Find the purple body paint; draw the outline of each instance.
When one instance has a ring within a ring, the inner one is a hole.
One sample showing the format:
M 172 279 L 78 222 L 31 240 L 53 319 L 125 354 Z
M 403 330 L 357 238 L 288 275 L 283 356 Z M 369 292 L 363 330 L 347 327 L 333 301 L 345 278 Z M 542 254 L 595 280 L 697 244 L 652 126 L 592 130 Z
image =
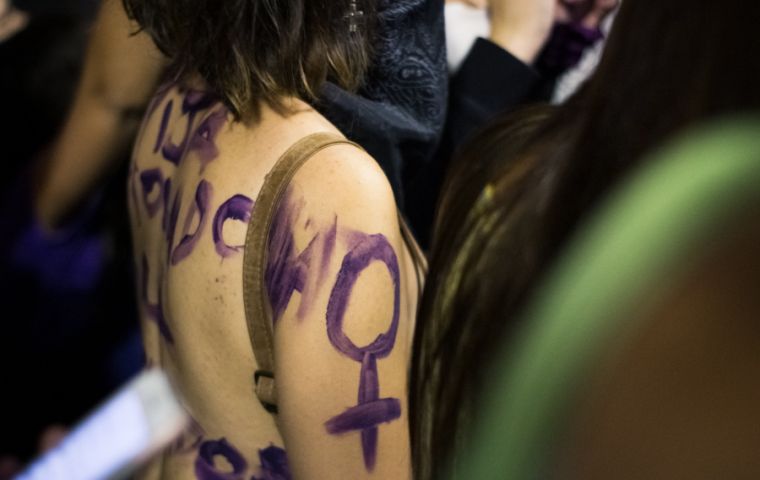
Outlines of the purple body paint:
M 191 416 L 190 419 L 190 424 L 180 437 L 168 448 L 168 452 L 173 455 L 185 455 L 195 452 L 199 447 L 203 441 L 205 431 L 196 419 Z
M 377 425 L 389 422 L 399 418 L 401 414 L 400 400 L 394 398 L 386 398 L 376 400 L 350 408 L 343 413 L 331 419 L 325 424 L 329 433 L 334 434 L 339 434 L 357 431 L 376 430 Z M 363 443 L 363 449 L 367 446 Z
M 259 458 L 261 466 L 261 476 L 253 476 L 250 480 L 292 480 L 292 475 L 289 468 L 286 452 L 281 448 L 272 445 L 269 447 L 259 451 Z
M 379 358 L 384 358 L 393 350 L 399 319 L 400 290 L 399 279 L 399 269 L 395 252 L 385 237 L 380 234 L 366 236 L 364 240 L 348 253 L 344 259 L 330 297 L 327 309 L 327 330 L 330 341 L 337 350 L 358 362 L 363 362 L 365 353 L 370 353 Z M 343 330 L 343 320 L 353 286 L 363 271 L 375 260 L 383 262 L 387 267 L 394 285 L 394 301 L 392 321 L 388 331 L 380 335 L 369 345 L 362 347 L 357 347 L 345 334 Z
M 200 111 L 208 108 L 216 102 L 216 98 L 205 92 L 194 90 L 190 90 L 185 95 L 182 106 L 182 114 L 186 119 L 186 127 L 182 140 L 178 143 L 173 143 L 171 139 L 166 139 L 161 150 L 164 159 L 178 166 L 185 153 L 191 138 L 192 128 L 195 118 Z
M 197 152 L 201 165 L 200 172 L 203 172 L 208 164 L 218 156 L 219 151 L 215 143 L 216 137 L 227 119 L 228 111 L 224 106 L 208 115 L 200 124 L 193 135 L 188 148 L 191 151 Z
M 178 144 L 173 144 L 170 139 L 165 143 L 161 151 L 164 158 L 173 164 L 178 165 L 185 151 L 188 138 L 190 134 L 191 125 L 190 121 L 193 118 L 190 118 L 182 141 Z
M 155 111 L 160 105 L 174 86 L 173 82 L 168 82 L 159 86 L 155 94 L 148 105 L 146 111 L 146 118 L 152 116 Z
M 332 226 L 324 235 L 323 238 L 321 266 L 318 278 L 319 283 L 323 283 L 329 270 L 329 264 L 336 244 L 338 228 L 337 217 L 336 216 Z
M 295 238 L 292 229 L 303 205 L 291 202 L 292 196 L 289 189 L 281 201 L 273 218 L 268 240 L 268 255 L 265 273 L 265 283 L 272 311 L 274 322 L 278 321 L 288 305 L 293 293 L 297 291 L 302 294 L 301 303 L 298 310 L 298 316 L 302 317 L 310 305 L 312 298 L 306 292 L 309 269 L 316 246 L 317 241 L 320 234 L 315 235 L 304 250 L 299 253 L 295 244 Z M 334 239 L 329 248 L 330 252 L 334 245 Z
M 156 141 L 153 150 L 154 153 L 158 153 L 159 150 L 163 144 L 166 131 L 173 107 L 173 100 L 170 100 L 165 106 L 160 125 Z
M 168 231 L 169 213 L 169 206 L 171 186 L 172 184 L 171 178 L 165 179 L 162 191 L 163 201 L 163 210 L 161 223 L 161 227 L 164 232 Z
M 268 258 L 265 274 L 265 282 L 273 314 L 273 321 L 277 321 L 288 306 L 293 293 L 298 291 L 301 295 L 296 316 L 300 321 L 308 314 L 329 271 L 330 263 L 335 247 L 338 235 L 337 216 L 329 227 L 314 234 L 305 249 L 301 253 L 297 251 L 293 229 L 298 223 L 303 203 L 292 201 L 292 192 L 289 188 L 281 201 L 273 218 L 268 239 Z M 313 223 L 308 217 L 303 225 L 305 230 Z
M 352 250 L 355 248 L 366 239 L 367 235 L 366 233 L 361 232 L 353 230 L 344 229 L 339 232 L 341 240 L 346 246 L 348 250 Z
M 141 266 L 143 271 L 137 275 L 142 284 L 139 288 L 146 319 L 156 323 L 163 338 L 170 344 L 174 342 L 162 306 L 162 291 L 164 287 L 164 276 L 169 266 L 176 265 L 191 255 L 198 243 L 209 220 L 212 185 L 202 178 L 196 188 L 193 202 L 184 214 L 179 235 L 177 226 L 182 208 L 182 186 L 174 184 L 170 174 L 165 178 L 161 168 L 151 168 L 141 172 L 133 161 L 129 182 L 131 200 L 135 208 L 135 221 L 139 226 L 142 221 L 139 206 L 143 205 L 149 218 L 153 218 L 162 210 L 160 225 L 166 244 L 166 265 L 153 266 L 158 273 L 157 286 L 157 303 L 151 303 L 148 299 L 148 260 L 143 256 Z M 162 113 L 153 150 L 154 154 L 160 153 L 163 158 L 178 166 L 187 151 L 197 151 L 200 158 L 201 170 L 218 156 L 219 152 L 214 141 L 227 119 L 228 111 L 223 105 L 205 117 L 193 132 L 194 125 L 198 117 L 218 103 L 217 97 L 202 91 L 177 88 L 183 96 L 180 108 L 174 98 L 163 103 L 176 86 L 172 82 L 161 86 L 149 105 L 147 115 L 151 116 L 161 107 Z M 169 133 L 172 117 L 180 115 L 185 124 L 180 124 L 180 128 L 184 128 L 184 134 L 180 142 L 174 143 Z M 196 228 L 192 228 L 196 218 L 198 223 Z M 181 237 L 175 246 L 175 236 Z M 142 186 L 142 195 L 137 191 Z
M 224 225 L 227 220 L 236 220 L 246 223 L 250 221 L 251 212 L 254 202 L 249 198 L 243 195 L 235 195 L 221 205 L 214 217 L 212 229 L 212 235 L 216 251 L 222 258 L 226 258 L 242 250 L 245 245 L 231 246 L 226 243 L 223 237 L 223 229 Z
M 146 209 L 150 218 L 154 217 L 155 215 L 162 206 L 164 201 L 164 191 L 163 193 L 164 181 L 160 168 L 153 168 L 155 169 L 145 170 L 140 175 L 140 182 L 142 186 L 143 200 Z M 156 197 L 152 202 L 150 199 L 156 187 L 158 189 Z
M 224 437 L 219 440 L 212 440 L 203 442 L 200 447 L 198 455 L 195 462 L 195 475 L 198 480 L 242 480 L 242 476 L 247 469 L 248 465 L 245 459 L 240 452 L 227 442 Z M 232 472 L 227 472 L 223 471 L 216 467 L 214 460 L 217 456 L 223 457 L 232 467 Z
M 328 337 L 335 348 L 340 352 L 361 364 L 360 382 L 357 405 L 332 418 L 324 424 L 329 434 L 339 434 L 356 431 L 360 431 L 364 463 L 368 471 L 372 471 L 376 463 L 378 428 L 380 424 L 390 422 L 399 418 L 401 414 L 400 400 L 393 398 L 379 399 L 379 382 L 377 370 L 377 359 L 388 357 L 394 346 L 399 320 L 400 288 L 400 278 L 397 258 L 391 245 L 383 235 L 364 235 L 363 239 L 354 233 L 354 246 L 344 258 L 329 300 L 326 317 Z M 374 261 L 381 261 L 386 265 L 394 285 L 394 304 L 392 321 L 388 331 L 380 335 L 369 345 L 358 347 L 348 338 L 343 329 L 343 321 L 352 289 L 361 274 Z
M 337 239 L 337 216 L 331 227 L 327 230 L 319 233 L 314 237 L 307 248 L 301 255 L 295 265 L 304 264 L 303 273 L 303 288 L 298 291 L 301 293 L 301 300 L 296 315 L 299 320 L 303 320 L 309 312 L 320 286 L 324 284 L 329 271 L 330 263 Z M 316 250 L 315 254 L 320 256 L 319 263 L 319 269 L 316 275 L 311 274 L 310 269 L 317 259 L 311 259 L 313 250 Z
M 184 114 L 194 113 L 207 108 L 214 104 L 217 100 L 213 95 L 207 92 L 200 90 L 188 89 L 183 100 L 182 110 Z
M 196 245 L 207 222 L 207 213 L 212 191 L 212 187 L 210 183 L 205 180 L 201 180 L 197 187 L 195 195 L 195 201 L 192 207 L 188 210 L 183 227 L 182 237 L 172 253 L 171 264 L 176 265 L 191 254 Z M 199 217 L 198 226 L 193 233 L 188 232 L 196 213 Z
M 156 323 L 162 337 L 168 344 L 174 344 L 174 339 L 172 333 L 166 321 L 163 310 L 162 301 L 162 290 L 160 277 L 158 283 L 157 303 L 153 304 L 149 302 L 148 291 L 149 267 L 147 258 L 143 254 L 141 266 L 142 271 L 140 276 L 141 280 L 140 284 L 141 299 L 148 319 Z
M 587 48 L 604 38 L 601 28 L 589 28 L 577 23 L 557 23 L 554 27 L 549 38 L 535 63 L 539 71 L 546 72 L 551 76 L 556 76 L 578 64 Z
M 178 189 L 173 199 L 170 210 L 167 203 L 165 209 L 168 209 L 165 236 L 167 249 L 167 263 L 169 263 L 174 243 L 175 232 L 181 206 L 182 189 Z

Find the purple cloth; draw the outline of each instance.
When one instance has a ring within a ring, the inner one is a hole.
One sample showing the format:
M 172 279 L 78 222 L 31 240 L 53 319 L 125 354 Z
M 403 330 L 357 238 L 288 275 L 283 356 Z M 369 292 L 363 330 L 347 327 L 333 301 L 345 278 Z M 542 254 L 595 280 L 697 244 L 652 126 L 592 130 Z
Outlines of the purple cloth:
M 106 249 L 105 238 L 93 225 L 96 212 L 101 202 L 101 195 L 93 195 L 79 214 L 54 232 L 47 232 L 41 227 L 34 214 L 30 182 L 28 176 L 21 176 L 12 189 L 5 193 L 0 201 L 0 249 L 4 267 L 38 275 L 41 283 L 46 287 L 68 290 L 86 290 L 94 288 L 102 271 Z
M 83 231 L 83 225 L 74 225 L 55 232 L 45 232 L 35 220 L 31 219 L 26 228 L 20 232 L 10 252 L 10 260 L 12 268 L 36 274 L 42 288 L 60 291 L 89 291 L 95 289 L 103 272 L 106 249 L 104 238 L 100 234 Z
M 585 49 L 602 39 L 604 35 L 599 28 L 590 29 L 578 24 L 569 23 L 556 24 L 546 45 L 537 60 L 536 67 L 542 73 L 551 78 L 557 77 L 568 69 L 576 65 L 581 59 Z

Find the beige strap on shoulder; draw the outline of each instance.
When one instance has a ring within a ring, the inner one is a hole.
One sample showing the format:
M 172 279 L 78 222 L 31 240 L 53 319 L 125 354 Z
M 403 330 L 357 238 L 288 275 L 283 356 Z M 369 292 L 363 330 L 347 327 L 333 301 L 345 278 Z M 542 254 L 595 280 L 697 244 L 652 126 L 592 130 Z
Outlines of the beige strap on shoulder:
M 277 413 L 277 397 L 274 374 L 274 337 L 272 312 L 264 279 L 268 252 L 268 236 L 273 218 L 280 201 L 295 174 L 302 165 L 319 151 L 336 144 L 349 144 L 361 149 L 360 146 L 337 135 L 328 133 L 318 133 L 303 138 L 286 151 L 266 177 L 254 205 L 248 227 L 244 249 L 243 270 L 243 289 L 245 312 L 249 336 L 258 367 L 254 377 L 256 395 L 267 410 L 273 413 Z M 424 255 L 415 241 L 405 222 L 399 213 L 399 222 L 403 240 L 413 257 L 418 286 L 418 293 L 421 294 L 422 284 L 427 267 Z
M 315 154 L 326 147 L 337 144 L 346 144 L 359 146 L 337 135 L 328 133 L 318 133 L 303 138 L 288 149 L 278 160 L 274 167 L 267 175 L 253 207 L 247 231 L 243 263 L 243 289 L 245 312 L 249 335 L 258 367 L 254 377 L 256 395 L 268 411 L 276 412 L 277 398 L 274 380 L 274 356 L 272 311 L 264 279 L 268 250 L 267 246 L 269 230 L 278 204 L 295 174 L 302 165 Z

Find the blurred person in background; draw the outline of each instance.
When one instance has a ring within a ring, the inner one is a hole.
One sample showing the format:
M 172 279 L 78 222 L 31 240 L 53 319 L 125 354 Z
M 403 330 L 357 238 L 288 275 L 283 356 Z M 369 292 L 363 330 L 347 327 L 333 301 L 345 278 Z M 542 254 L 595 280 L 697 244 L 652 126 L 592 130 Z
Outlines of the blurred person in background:
M 560 78 L 563 91 L 572 89 L 563 75 L 583 60 L 585 70 L 592 70 L 586 65 L 594 60 L 583 56 L 585 51 L 601 49 L 603 23 L 617 7 L 618 0 L 527 0 L 448 0 L 445 4 L 449 70 L 451 74 L 447 118 L 441 143 L 433 160 L 421 173 L 416 184 L 415 202 L 409 206 L 409 215 L 423 245 L 427 245 L 439 190 L 453 154 L 470 136 L 499 114 L 527 105 L 546 102 L 552 99 L 555 85 Z M 578 83 L 583 79 L 573 75 Z
M 40 451 L 40 444 L 53 445 L 65 425 L 71 424 L 141 367 L 142 355 L 134 317 L 132 286 L 127 263 L 115 260 L 126 256 L 129 248 L 126 216 L 112 213 L 125 208 L 122 184 L 104 183 L 85 216 L 81 215 L 67 228 L 52 234 L 38 230 L 31 207 L 37 166 L 62 124 L 72 101 L 81 66 L 89 26 L 95 13 L 93 1 L 40 2 L 31 0 L 14 2 L 12 6 L 29 19 L 24 29 L 0 43 L 0 93 L 3 98 L 2 132 L 4 170 L 0 190 L 0 299 L 11 314 L 6 320 L 0 344 L 0 366 L 6 391 L 1 417 L 0 456 L 9 455 L 21 464 Z
M 520 315 L 521 328 L 499 350 L 484 374 L 488 383 L 477 408 L 476 430 L 451 478 L 522 478 L 602 479 L 611 478 L 757 478 L 760 467 L 756 453 L 760 440 L 756 426 L 760 360 L 758 329 L 760 272 L 758 208 L 760 204 L 760 121 L 757 114 L 723 118 L 692 128 L 657 149 L 619 183 L 582 224 Z
M 449 211 L 439 211 L 429 277 L 418 320 L 410 395 L 414 460 L 417 478 L 439 478 L 466 447 L 479 400 L 485 385 L 483 376 L 495 350 L 518 326 L 515 319 L 568 239 L 606 193 L 640 163 L 642 156 L 671 136 L 696 123 L 727 114 L 757 110 L 760 106 L 760 95 L 755 87 L 760 77 L 760 64 L 742 53 L 760 48 L 760 37 L 754 35 L 752 23 L 760 14 L 757 5 L 736 0 L 725 3 L 678 1 L 666 3 L 640 0 L 623 3 L 597 72 L 583 88 L 546 121 L 525 148 L 517 156 L 510 148 L 512 138 L 496 138 L 504 146 L 490 148 L 494 152 L 504 151 L 508 156 L 491 160 L 508 166 L 481 191 L 480 202 L 465 222 L 447 222 Z M 497 133 L 491 130 L 482 138 L 474 138 L 467 151 L 476 152 L 477 144 L 491 142 Z
M 447 55 L 449 71 L 455 75 L 470 54 L 478 55 L 477 51 L 483 48 L 478 39 L 485 39 L 496 44 L 521 61 L 524 67 L 532 67 L 550 85 L 541 90 L 547 90 L 555 80 L 561 83 L 567 77 L 574 76 L 579 69 L 578 62 L 603 45 L 614 15 L 610 15 L 616 8 L 619 1 L 574 2 L 570 1 L 561 2 L 553 13 L 555 22 L 551 30 L 552 42 L 539 27 L 533 33 L 516 21 L 519 16 L 509 6 L 509 2 L 480 0 L 447 0 L 445 4 L 445 11 L 447 38 Z M 554 58 L 564 57 L 561 69 L 549 69 L 543 62 L 542 55 Z M 574 91 L 591 72 L 587 72 L 573 81 L 574 88 L 569 85 L 565 87 Z M 555 52 L 541 52 L 547 48 L 547 42 L 554 44 Z M 523 8 L 522 16 L 530 11 Z M 539 53 L 530 53 L 537 48 Z M 525 28 L 521 35 L 516 34 Z M 558 72 L 560 77 L 554 78 Z
M 0 42 L 3 42 L 25 28 L 29 20 L 28 14 L 14 7 L 10 1 L 11 0 L 0 0 Z
M 442 6 L 435 0 L 413 0 L 395 1 L 381 0 L 378 5 L 378 23 L 372 39 L 372 62 L 364 82 L 356 92 L 348 92 L 328 80 L 315 106 L 350 138 L 360 144 L 377 158 L 390 181 L 402 210 L 409 172 L 428 162 L 437 143 L 443 127 L 447 87 Z M 35 200 L 36 215 L 47 229 L 59 225 L 106 176 L 120 165 L 119 150 L 133 137 L 137 123 L 150 98 L 148 92 L 155 88 L 166 67 L 166 61 L 144 33 L 130 31 L 123 10 L 116 2 L 105 2 L 90 44 L 90 51 L 74 105 L 50 153 L 48 163 L 42 172 Z M 93 142 L 79 142 L 80 138 L 92 138 Z

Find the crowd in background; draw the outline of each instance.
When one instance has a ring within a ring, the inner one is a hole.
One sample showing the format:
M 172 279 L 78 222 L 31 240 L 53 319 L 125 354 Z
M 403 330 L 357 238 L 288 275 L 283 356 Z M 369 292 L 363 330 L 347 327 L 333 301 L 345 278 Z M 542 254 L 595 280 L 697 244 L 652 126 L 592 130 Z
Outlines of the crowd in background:
M 545 298 L 540 294 L 600 209 L 641 172 L 657 162 L 652 155 L 691 128 L 731 115 L 751 113 L 760 107 L 757 86 L 760 65 L 752 59 L 760 38 L 752 32 L 760 9 L 746 2 L 624 0 L 564 1 L 473 0 L 424 3 L 426 12 L 383 27 L 365 82 L 355 94 L 328 82 L 317 108 L 349 138 L 364 147 L 384 169 L 399 208 L 428 257 L 429 272 L 418 310 L 411 362 L 409 410 L 412 463 L 416 478 L 443 478 L 452 468 L 464 479 L 483 457 L 470 458 L 468 448 L 479 443 L 481 407 L 497 377 L 491 366 L 509 343 L 530 335 L 533 308 Z M 80 417 L 144 366 L 125 191 L 132 141 L 120 141 L 90 189 L 74 201 L 48 193 L 74 100 L 99 5 L 97 0 L 62 1 L 0 0 L 0 85 L 4 173 L 0 182 L 0 293 L 5 312 L 0 343 L 3 400 L 0 409 L 0 479 L 9 478 L 24 463 L 51 446 Z M 576 413 L 578 418 L 556 414 L 552 419 L 570 426 L 557 438 L 536 437 L 537 450 L 552 459 L 539 467 L 525 461 L 512 477 L 603 478 L 618 467 L 627 473 L 616 478 L 695 478 L 734 464 L 730 479 L 759 471 L 747 453 L 760 439 L 735 418 L 750 414 L 742 399 L 758 397 L 757 381 L 751 381 L 758 309 L 757 220 L 757 187 L 706 229 L 704 245 L 689 246 L 688 274 L 640 273 L 662 286 L 661 294 L 630 293 L 638 300 L 619 303 L 626 313 L 607 313 L 607 317 L 634 317 L 649 330 L 607 363 L 630 373 L 628 385 L 602 368 L 577 383 L 590 386 Z M 631 405 L 623 412 L 614 410 L 641 391 L 652 393 L 639 403 L 668 414 L 646 415 Z M 699 402 L 708 391 L 684 379 L 701 376 L 708 385 L 734 392 Z M 121 118 L 130 118 L 133 134 L 143 110 L 128 104 L 113 106 Z M 715 421 L 699 428 L 695 417 L 713 410 Z M 692 360 L 669 368 L 667 351 Z M 637 310 L 635 301 L 657 296 L 658 304 Z M 417 36 L 403 34 L 414 22 L 427 23 Z M 697 438 L 694 449 L 672 446 L 687 437 Z M 735 337 L 721 338 L 715 322 L 726 324 Z M 647 447 L 643 437 L 659 428 L 664 432 Z M 514 361 L 501 370 L 509 373 L 521 358 L 517 353 L 504 356 Z M 66 203 L 77 206 L 61 213 L 53 207 Z M 653 388 L 645 379 L 667 376 Z M 620 255 L 638 256 L 635 244 Z M 717 350 L 746 352 L 734 358 Z M 609 433 L 610 425 L 621 425 L 619 435 Z M 688 406 L 693 416 L 675 415 Z M 698 282 L 711 277 L 710 289 Z M 662 206 L 672 198 L 662 191 Z M 713 460 L 693 461 L 700 454 Z
M 122 179 L 107 180 L 88 202 L 90 206 L 68 227 L 52 234 L 43 233 L 34 223 L 32 195 L 36 176 L 42 167 L 44 157 L 65 119 L 75 94 L 91 24 L 96 14 L 98 1 L 34 1 L 2 2 L 1 15 L 23 15 L 23 22 L 9 26 L 0 36 L 0 88 L 3 92 L 2 138 L 5 169 L 1 185 L 2 209 L 2 302 L 7 308 L 0 344 L 4 398 L 2 403 L 1 468 L 16 469 L 20 462 L 37 454 L 48 430 L 53 439 L 142 367 L 139 333 L 136 325 L 131 267 L 124 257 L 129 248 Z

